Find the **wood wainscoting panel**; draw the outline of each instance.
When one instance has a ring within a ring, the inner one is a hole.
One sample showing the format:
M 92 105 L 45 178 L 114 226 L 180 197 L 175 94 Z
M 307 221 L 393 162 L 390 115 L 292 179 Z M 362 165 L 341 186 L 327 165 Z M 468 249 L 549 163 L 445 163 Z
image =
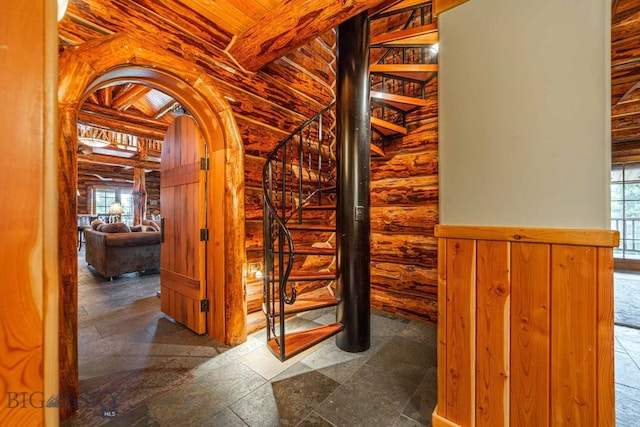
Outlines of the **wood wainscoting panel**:
M 616 231 L 592 230 L 551 229 L 437 226 L 435 232 L 438 239 L 438 312 L 439 316 L 438 359 L 438 404 L 432 418 L 434 425 L 489 426 L 547 426 L 551 425 L 614 426 L 613 249 L 620 239 Z M 474 239 L 472 230 L 479 231 Z
M 476 313 L 476 395 L 475 414 L 477 426 L 497 427 L 509 425 L 509 349 L 510 323 L 509 319 L 510 289 L 509 242 L 491 241 L 477 241 Z
M 470 240 L 448 239 L 447 244 L 447 280 L 456 286 L 447 286 L 447 323 L 446 327 L 447 335 L 447 368 L 446 372 L 447 378 L 446 392 L 447 396 L 447 419 L 462 425 L 472 425 L 474 421 L 475 367 L 475 314 L 476 248 L 475 241 Z
M 554 245 L 551 254 L 551 320 L 551 399 L 553 403 L 551 413 L 552 423 L 556 425 L 569 425 L 586 426 L 596 418 L 596 331 L 597 299 L 596 249 L 592 247 Z
M 447 239 L 438 239 L 438 276 L 438 301 L 440 302 L 437 306 L 438 313 L 437 324 L 437 339 L 438 343 L 437 350 L 437 366 L 447 366 L 447 304 Z M 442 418 L 447 416 L 447 371 L 443 369 L 437 369 L 437 407 L 434 414 L 441 408 L 439 414 Z
M 510 417 L 511 425 L 518 426 L 522 425 L 541 426 L 548 424 L 550 413 L 549 389 L 550 373 L 550 344 L 549 340 L 550 328 L 550 256 L 551 248 L 549 244 L 511 243 L 511 313 L 510 360 L 511 371 L 510 382 Z
M 597 252 L 597 272 L 598 276 L 597 287 L 597 335 L 597 383 L 598 411 L 597 418 L 603 427 L 613 427 L 615 418 L 615 401 L 614 382 L 609 380 L 614 377 L 614 333 L 613 300 L 614 302 L 613 265 L 613 248 L 598 247 Z

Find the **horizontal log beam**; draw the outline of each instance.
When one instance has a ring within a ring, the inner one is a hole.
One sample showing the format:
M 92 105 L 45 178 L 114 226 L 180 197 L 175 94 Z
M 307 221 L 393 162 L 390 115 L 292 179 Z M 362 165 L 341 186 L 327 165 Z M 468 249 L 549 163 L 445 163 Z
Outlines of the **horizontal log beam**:
M 142 168 L 152 170 L 160 170 L 160 163 L 156 162 L 139 160 L 134 158 L 129 158 L 99 154 L 86 154 L 78 153 L 78 162 L 87 162 L 115 166 L 125 166 Z
M 363 11 L 367 10 L 383 2 L 381 0 L 291 0 L 271 11 L 256 24 L 240 35 L 228 52 L 246 69 L 255 72 L 267 64 L 301 46 L 323 33 Z
M 92 104 L 85 103 L 78 115 L 78 122 L 85 124 L 137 136 L 138 137 L 159 140 L 163 140 L 166 132 L 167 126 L 165 123 L 141 117 Z

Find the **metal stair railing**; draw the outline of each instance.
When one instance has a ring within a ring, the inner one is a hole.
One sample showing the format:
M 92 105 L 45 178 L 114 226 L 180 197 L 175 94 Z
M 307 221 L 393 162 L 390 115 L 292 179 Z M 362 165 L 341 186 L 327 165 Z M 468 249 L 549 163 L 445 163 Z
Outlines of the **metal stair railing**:
M 286 227 L 289 221 L 302 222 L 304 204 L 315 196 L 321 204 L 324 189 L 335 184 L 334 128 L 336 123 L 333 103 L 308 120 L 278 144 L 268 156 L 263 169 L 263 230 L 265 270 L 264 275 L 264 296 L 263 307 L 267 320 L 267 339 L 276 338 L 282 361 L 285 353 L 285 304 L 294 304 L 297 295 L 294 283 L 289 282 L 295 256 L 295 244 L 291 231 Z

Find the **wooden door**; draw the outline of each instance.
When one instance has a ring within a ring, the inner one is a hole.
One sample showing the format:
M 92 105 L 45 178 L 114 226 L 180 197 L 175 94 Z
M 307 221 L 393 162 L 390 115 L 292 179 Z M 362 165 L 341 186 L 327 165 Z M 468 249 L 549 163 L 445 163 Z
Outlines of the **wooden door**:
M 161 175 L 161 209 L 163 220 L 163 241 L 161 245 L 160 279 L 161 291 L 161 311 L 200 335 L 206 332 L 206 266 L 205 253 L 206 237 L 201 236 L 201 231 L 206 229 L 205 201 L 206 181 L 206 170 L 201 169 L 201 159 L 205 158 L 204 142 L 195 120 L 188 116 L 183 115 L 177 117 L 169 127 L 162 146 Z

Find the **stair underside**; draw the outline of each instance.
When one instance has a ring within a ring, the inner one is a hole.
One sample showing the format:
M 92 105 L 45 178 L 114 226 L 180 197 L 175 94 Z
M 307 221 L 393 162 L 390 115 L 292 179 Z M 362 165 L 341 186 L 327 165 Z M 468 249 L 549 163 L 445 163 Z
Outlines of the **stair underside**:
M 389 15 L 401 11 L 405 9 L 409 9 L 419 5 L 427 3 L 425 0 L 389 0 L 371 9 L 369 15 L 372 18 L 376 17 L 376 15 Z
M 335 273 L 325 272 L 294 272 L 289 275 L 288 282 L 305 282 L 314 281 L 335 280 L 336 278 Z M 277 282 L 280 278 L 277 271 L 273 280 Z
M 417 108 L 427 106 L 428 102 L 424 99 L 382 92 L 372 90 L 370 94 L 372 102 L 389 106 L 397 110 L 405 112 L 409 112 Z
M 308 256 L 306 255 L 329 256 L 335 256 L 336 252 L 334 247 L 314 247 L 310 245 L 295 245 L 294 250 L 294 255 L 301 255 Z M 280 252 L 276 250 L 273 252 L 277 254 Z M 284 254 L 289 254 L 289 252 L 285 250 Z
M 407 135 L 407 129 L 403 127 L 386 121 L 375 117 L 371 117 L 371 124 L 374 129 L 379 133 L 384 136 Z
M 436 24 L 428 24 L 421 26 L 415 27 L 393 32 L 379 35 L 371 38 L 371 46 L 374 47 L 411 45 L 409 46 L 420 45 L 426 45 L 438 43 L 438 32 Z
M 286 225 L 289 230 L 300 231 L 310 231 L 331 232 L 335 232 L 336 228 L 335 226 L 319 224 L 297 224 L 289 223 Z
M 285 335 L 285 349 L 284 358 L 281 357 L 279 347 L 275 338 L 270 339 L 268 342 L 268 346 L 275 355 L 283 361 L 292 357 L 339 332 L 344 328 L 339 322 L 326 325 L 308 330 L 290 333 Z
M 438 64 L 370 64 L 370 73 L 397 78 L 416 81 L 425 82 L 429 80 L 438 69 Z

